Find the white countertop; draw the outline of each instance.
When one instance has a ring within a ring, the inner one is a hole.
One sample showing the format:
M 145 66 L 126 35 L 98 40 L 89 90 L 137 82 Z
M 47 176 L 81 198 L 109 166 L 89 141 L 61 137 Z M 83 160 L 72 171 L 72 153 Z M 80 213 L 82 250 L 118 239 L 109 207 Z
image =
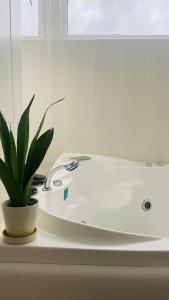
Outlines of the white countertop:
M 118 245 L 105 245 L 80 243 L 71 241 L 55 235 L 52 235 L 39 229 L 36 239 L 29 244 L 21 245 L 11 245 L 5 244 L 1 234 L 0 241 L 0 263 L 9 262 L 13 263 L 17 262 L 53 264 L 57 264 L 70 265 L 74 264 L 79 265 L 98 265 L 131 266 L 169 266 L 169 239 L 163 239 L 155 241 L 141 243 Z M 3 227 L 2 226 L 1 231 L 2 233 Z

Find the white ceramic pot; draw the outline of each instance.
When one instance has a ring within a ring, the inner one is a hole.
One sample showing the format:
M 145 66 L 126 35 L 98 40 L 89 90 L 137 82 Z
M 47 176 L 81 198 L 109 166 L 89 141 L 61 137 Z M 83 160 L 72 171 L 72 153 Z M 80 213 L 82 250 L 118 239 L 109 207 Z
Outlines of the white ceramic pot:
M 38 207 L 38 202 L 32 205 L 24 207 L 12 207 L 8 206 L 8 205 L 10 201 L 8 200 L 2 203 L 2 209 L 4 218 L 5 226 L 5 233 L 11 237 L 23 237 L 29 235 L 30 235 L 35 231 L 35 227 L 37 215 Z

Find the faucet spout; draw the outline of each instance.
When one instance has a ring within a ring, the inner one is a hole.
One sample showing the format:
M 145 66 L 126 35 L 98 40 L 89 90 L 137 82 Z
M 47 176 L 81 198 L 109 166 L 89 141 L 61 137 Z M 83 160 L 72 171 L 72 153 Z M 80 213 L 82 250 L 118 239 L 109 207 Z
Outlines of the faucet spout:
M 46 177 L 46 179 L 44 183 L 44 185 L 42 189 L 44 190 L 42 191 L 47 191 L 52 190 L 51 185 L 51 179 L 53 175 L 57 172 L 62 169 L 65 169 L 67 171 L 72 171 L 76 169 L 78 167 L 79 163 L 78 161 L 74 160 L 70 160 L 68 161 L 67 161 L 62 164 L 57 166 L 50 171 Z

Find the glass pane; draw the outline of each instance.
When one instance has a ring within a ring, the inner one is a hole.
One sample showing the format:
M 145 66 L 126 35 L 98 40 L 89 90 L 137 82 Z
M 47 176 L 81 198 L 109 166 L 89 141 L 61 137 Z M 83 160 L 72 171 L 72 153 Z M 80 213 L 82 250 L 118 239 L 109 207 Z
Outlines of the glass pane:
M 109 35 L 113 34 L 130 35 L 169 35 L 169 0 L 68 0 L 68 35 Z
M 31 0 L 33 1 L 27 0 L 21 0 L 21 32 L 22 36 L 38 36 L 38 0 Z

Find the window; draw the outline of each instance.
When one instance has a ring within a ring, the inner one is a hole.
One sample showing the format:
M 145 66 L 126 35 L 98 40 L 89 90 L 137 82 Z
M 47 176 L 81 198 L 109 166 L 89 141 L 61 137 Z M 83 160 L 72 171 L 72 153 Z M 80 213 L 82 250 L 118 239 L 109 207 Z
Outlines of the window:
M 31 0 L 33 1 L 27 0 L 21 0 L 21 35 L 24 37 L 37 37 L 38 35 L 38 0 Z
M 68 0 L 68 35 L 124 35 L 139 35 L 143 36 L 156 35 L 169 35 L 169 0 Z

